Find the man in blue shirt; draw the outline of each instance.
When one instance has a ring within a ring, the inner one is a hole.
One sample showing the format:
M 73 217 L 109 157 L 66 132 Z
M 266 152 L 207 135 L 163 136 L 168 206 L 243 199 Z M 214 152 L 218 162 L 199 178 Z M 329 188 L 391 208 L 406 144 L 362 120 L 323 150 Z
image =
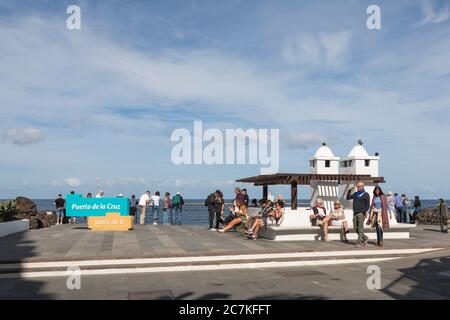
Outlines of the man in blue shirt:
M 395 207 L 397 215 L 397 222 L 401 223 L 405 222 L 405 212 L 402 199 L 397 193 L 394 194 L 395 202 Z

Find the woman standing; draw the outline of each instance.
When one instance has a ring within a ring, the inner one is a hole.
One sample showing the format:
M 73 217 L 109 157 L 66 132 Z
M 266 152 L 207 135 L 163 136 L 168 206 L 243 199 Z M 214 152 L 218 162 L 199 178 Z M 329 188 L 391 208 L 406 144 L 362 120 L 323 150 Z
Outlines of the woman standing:
M 421 202 L 419 196 L 416 195 L 415 198 L 413 206 L 414 206 L 414 209 L 412 217 L 412 223 L 415 223 L 417 214 L 422 210 L 422 207 Z
M 160 202 L 160 192 L 158 191 L 156 191 L 154 195 L 150 198 L 150 204 L 152 209 L 153 217 L 153 225 L 157 225 L 158 223 L 159 210 Z
M 376 229 L 377 237 L 377 245 L 382 248 L 383 244 L 383 230 L 388 229 L 389 227 L 388 206 L 387 199 L 380 187 L 376 186 L 373 193 L 374 194 L 371 206 L 371 210 L 369 218 L 367 224 Z

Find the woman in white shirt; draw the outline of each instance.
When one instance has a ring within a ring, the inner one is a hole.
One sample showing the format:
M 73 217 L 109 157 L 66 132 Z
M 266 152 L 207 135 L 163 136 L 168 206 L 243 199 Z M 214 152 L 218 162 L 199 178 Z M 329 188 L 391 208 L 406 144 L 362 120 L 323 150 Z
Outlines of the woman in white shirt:
M 150 197 L 150 204 L 153 215 L 153 225 L 157 225 L 158 223 L 159 212 L 160 200 L 160 192 L 158 191 L 156 191 L 154 195 Z

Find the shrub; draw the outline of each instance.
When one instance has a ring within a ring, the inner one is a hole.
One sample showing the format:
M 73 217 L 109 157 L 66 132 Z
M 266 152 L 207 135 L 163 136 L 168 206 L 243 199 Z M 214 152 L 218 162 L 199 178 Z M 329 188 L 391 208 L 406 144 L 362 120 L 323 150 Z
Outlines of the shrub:
M 17 208 L 16 201 L 14 200 L 10 200 L 0 203 L 0 222 L 6 222 L 15 220 L 14 216 L 17 212 Z

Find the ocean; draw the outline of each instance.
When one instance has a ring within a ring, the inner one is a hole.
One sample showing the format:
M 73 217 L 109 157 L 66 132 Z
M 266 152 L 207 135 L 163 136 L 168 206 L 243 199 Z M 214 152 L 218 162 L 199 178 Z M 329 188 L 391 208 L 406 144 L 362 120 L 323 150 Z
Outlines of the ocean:
M 203 225 L 207 226 L 209 223 L 208 213 L 207 209 L 204 205 L 204 199 L 192 199 L 186 200 L 185 198 L 185 204 L 183 208 L 182 220 L 183 224 L 198 225 Z M 37 204 L 38 210 L 46 210 L 44 211 L 54 210 L 54 199 L 32 199 Z M 431 207 L 435 207 L 439 200 L 421 200 L 423 208 Z M 300 199 L 297 204 L 301 207 L 305 207 L 309 206 L 309 199 Z M 226 204 L 225 209 L 227 213 L 227 209 L 231 204 L 232 200 L 226 200 Z M 77 219 L 81 221 L 79 222 L 84 222 L 84 219 Z M 450 202 L 446 201 L 447 205 L 450 206 Z M 287 202 L 287 207 L 291 203 Z

